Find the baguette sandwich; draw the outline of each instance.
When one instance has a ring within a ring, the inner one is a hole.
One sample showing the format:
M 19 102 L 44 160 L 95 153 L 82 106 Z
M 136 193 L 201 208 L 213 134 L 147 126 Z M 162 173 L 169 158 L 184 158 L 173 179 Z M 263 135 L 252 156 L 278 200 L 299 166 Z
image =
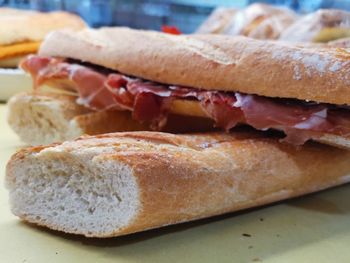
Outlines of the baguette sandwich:
M 8 8 L 0 8 L 0 24 L 2 25 L 0 28 L 0 68 L 16 68 L 20 60 L 26 55 L 36 53 L 45 35 L 54 30 L 66 28 L 77 30 L 84 28 L 85 24 L 81 18 L 75 15 L 65 12 L 58 12 L 44 13 L 33 11 L 23 10 Z
M 276 138 L 262 138 L 260 134 L 243 132 L 227 134 L 223 133 L 188 135 L 177 135 L 155 132 L 130 132 L 109 134 L 92 137 L 86 136 L 75 141 L 24 149 L 15 154 L 7 165 L 6 183 L 10 196 L 11 209 L 14 214 L 26 221 L 60 231 L 92 237 L 112 237 L 177 223 L 184 222 L 266 204 L 320 190 L 350 181 L 350 152 L 346 150 L 319 144 L 311 143 L 298 147 L 286 144 L 280 144 Z
M 43 43 L 37 56 L 29 56 L 22 62 L 21 67 L 33 76 L 34 90 L 32 94 L 19 95 L 9 102 L 9 123 L 22 139 L 30 143 L 40 143 L 40 138 L 35 134 L 46 134 L 47 126 L 60 134 L 53 139 L 70 139 L 68 135 L 57 131 L 56 126 L 64 122 L 70 122 L 62 126 L 68 127 L 73 119 L 74 126 L 79 128 L 77 132 L 69 133 L 75 136 L 80 133 L 94 134 L 94 129 L 86 126 L 99 126 L 97 117 L 82 126 L 74 120 L 73 112 L 57 124 L 57 116 L 64 116 L 65 107 L 79 107 L 86 116 L 96 113 L 109 112 L 107 123 L 117 123 L 121 111 L 130 112 L 131 129 L 144 129 L 140 126 L 135 126 L 135 121 L 154 130 L 163 130 L 168 122 L 169 115 L 184 116 L 193 120 L 183 124 L 180 120 L 171 127 L 181 127 L 181 132 L 190 131 L 206 131 L 214 126 L 227 131 L 238 125 L 248 125 L 258 130 L 277 130 L 286 134 L 284 141 L 299 145 L 311 139 L 344 147 L 350 147 L 350 54 L 345 49 L 301 47 L 278 42 L 257 40 L 239 36 L 237 37 L 218 35 L 183 35 L 177 36 L 158 32 L 134 30 L 123 28 L 104 28 L 99 30 L 87 29 L 78 32 L 66 31 L 57 31 L 50 34 Z M 53 91 L 63 93 L 73 99 L 67 100 L 52 96 L 53 103 L 41 103 L 51 97 L 50 93 L 41 99 L 45 84 Z M 52 140 L 49 135 L 44 142 Z M 56 103 L 64 106 L 51 106 Z M 41 124 L 44 119 L 46 125 Z

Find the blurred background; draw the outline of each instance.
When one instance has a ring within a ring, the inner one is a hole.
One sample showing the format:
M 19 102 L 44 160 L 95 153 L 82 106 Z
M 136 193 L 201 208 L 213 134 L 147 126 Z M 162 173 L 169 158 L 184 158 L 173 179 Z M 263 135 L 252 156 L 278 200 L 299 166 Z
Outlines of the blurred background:
M 185 33 L 193 32 L 198 26 L 211 12 L 216 6 L 235 7 L 243 7 L 252 3 L 257 2 L 268 3 L 291 8 L 300 13 L 307 13 L 320 8 L 335 8 L 350 11 L 350 0 L 272 0 L 268 1 L 234 0 L 162 0 L 164 1 L 156 0 L 50 0 L 0 0 L 0 6 L 6 6 L 27 9 L 34 9 L 43 11 L 60 10 L 66 10 L 81 15 L 92 27 L 109 26 L 115 25 L 118 26 L 127 26 L 135 28 L 142 28 L 159 30 L 162 25 L 171 25 L 175 26 Z

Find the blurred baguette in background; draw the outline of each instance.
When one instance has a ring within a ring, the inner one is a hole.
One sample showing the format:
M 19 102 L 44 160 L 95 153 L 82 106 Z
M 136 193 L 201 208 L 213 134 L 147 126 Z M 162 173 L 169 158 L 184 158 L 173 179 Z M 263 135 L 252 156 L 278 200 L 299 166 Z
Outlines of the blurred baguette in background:
M 287 29 L 281 34 L 280 40 L 291 42 L 319 42 L 324 43 L 335 40 L 343 38 L 350 37 L 350 12 L 345 11 L 341 10 L 331 9 L 320 9 L 301 18 Z
M 8 8 L 0 8 L 0 24 L 4 26 L 0 26 L 0 67 L 5 68 L 13 68 L 17 67 L 19 61 L 25 56 L 29 54 L 36 53 L 42 41 L 48 33 L 54 30 L 69 28 L 75 30 L 79 30 L 87 26 L 85 23 L 79 16 L 69 13 L 60 11 L 56 12 L 44 13 L 35 11 L 23 10 Z
M 238 35 L 242 35 L 258 39 L 274 39 L 278 38 L 283 30 L 297 20 L 297 16 L 293 11 L 286 8 L 277 7 L 265 4 L 256 3 L 248 6 L 247 8 L 240 10 L 229 8 L 217 8 L 199 28 L 195 33 L 208 33 L 219 34 Z
M 234 8 L 231 8 L 217 7 L 200 26 L 197 30 L 196 33 L 205 34 L 224 34 L 230 25 L 231 20 L 234 16 L 239 10 Z
M 324 47 L 348 47 L 350 41 L 342 38 L 350 38 L 350 12 L 333 9 L 322 9 L 304 16 L 298 16 L 290 9 L 257 3 L 240 10 L 220 7 L 214 10 L 212 14 L 201 25 L 196 32 L 197 33 L 223 34 L 230 35 L 242 35 L 257 39 L 273 39 L 300 44 L 301 43 L 329 43 Z M 338 40 L 340 42 L 332 42 Z

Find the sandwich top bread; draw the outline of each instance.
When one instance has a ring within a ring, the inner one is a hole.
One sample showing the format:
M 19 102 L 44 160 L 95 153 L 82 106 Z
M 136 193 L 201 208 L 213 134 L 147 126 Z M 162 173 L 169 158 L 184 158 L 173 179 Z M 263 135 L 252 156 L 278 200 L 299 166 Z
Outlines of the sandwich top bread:
M 41 42 L 47 34 L 53 30 L 68 28 L 75 30 L 83 29 L 86 26 L 83 20 L 78 16 L 65 12 L 59 12 L 43 13 L 34 11 L 22 10 L 7 8 L 0 8 L 0 21 L 1 25 L 0 32 L 0 67 L 16 67 L 20 59 L 29 54 L 36 53 L 39 48 Z
M 150 31 L 136 30 L 115 27 L 117 28 L 86 29 L 78 32 L 68 31 L 56 31 L 49 35 L 40 48 L 39 55 L 45 57 L 53 57 L 75 59 L 67 64 L 78 64 L 83 61 L 128 75 L 156 82 L 172 85 L 179 85 L 203 90 L 232 91 L 255 94 L 270 97 L 288 98 L 335 104 L 350 104 L 350 93 L 348 88 L 350 83 L 350 55 L 346 49 L 312 48 L 305 48 L 290 44 L 268 41 L 261 41 L 238 36 L 208 35 L 187 35 L 179 36 Z M 30 72 L 29 64 L 25 62 L 21 66 Z M 41 82 L 50 81 L 49 76 L 43 76 Z

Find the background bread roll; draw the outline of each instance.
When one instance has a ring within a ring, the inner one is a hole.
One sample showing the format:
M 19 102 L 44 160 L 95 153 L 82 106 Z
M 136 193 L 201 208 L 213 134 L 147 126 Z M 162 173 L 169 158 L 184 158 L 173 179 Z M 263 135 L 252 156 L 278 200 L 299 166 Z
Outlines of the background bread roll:
M 297 15 L 290 9 L 259 3 L 255 3 L 250 5 L 244 9 L 237 12 L 232 18 L 229 25 L 223 33 L 230 35 L 242 35 L 258 39 L 277 39 L 284 30 L 289 27 L 292 23 L 296 21 Z
M 220 34 L 224 32 L 225 32 L 230 25 L 231 20 L 238 11 L 238 9 L 232 8 L 217 7 L 209 16 L 200 26 L 196 31 L 196 33 L 205 34 Z
M 283 41 L 296 42 L 327 42 L 341 38 L 350 37 L 350 12 L 345 11 L 341 10 L 331 9 L 321 9 L 313 13 L 308 14 L 298 20 L 283 32 L 279 39 Z

